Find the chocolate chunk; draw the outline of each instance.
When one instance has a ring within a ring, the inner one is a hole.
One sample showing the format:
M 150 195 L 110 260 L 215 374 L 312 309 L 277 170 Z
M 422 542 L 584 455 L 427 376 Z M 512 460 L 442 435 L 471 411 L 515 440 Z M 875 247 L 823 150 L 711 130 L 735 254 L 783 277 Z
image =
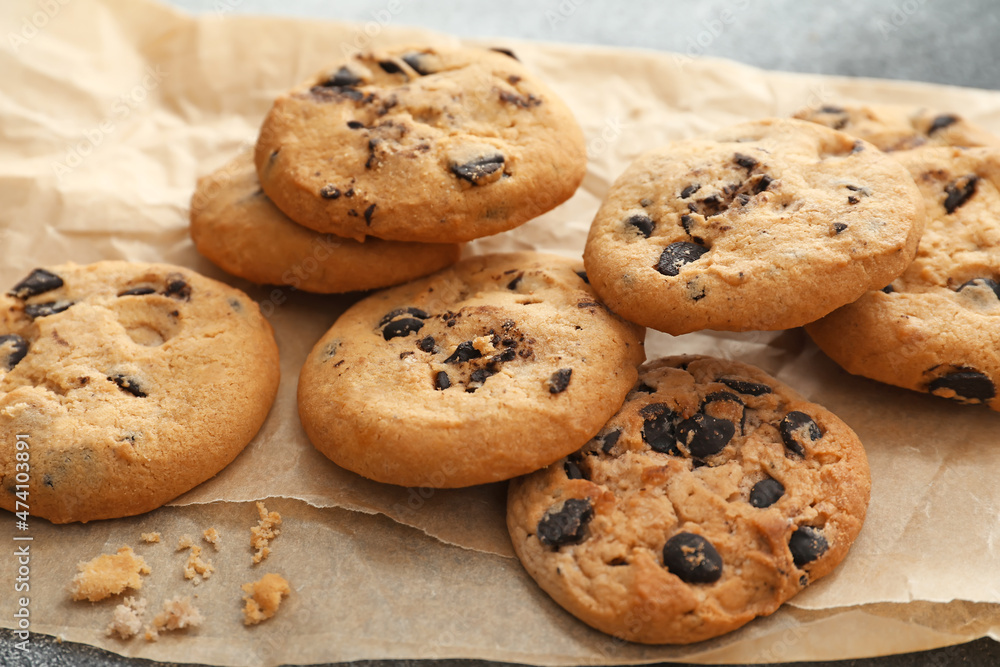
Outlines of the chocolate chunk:
M 457 176 L 475 185 L 488 176 L 503 168 L 505 161 L 504 156 L 499 152 L 479 157 L 471 161 L 461 164 L 452 164 L 450 167 L 452 172 Z
M 349 70 L 346 66 L 342 66 L 335 74 L 326 81 L 319 85 L 325 87 L 353 87 L 362 83 L 362 79 L 358 76 Z
M 633 391 L 635 391 L 643 393 L 652 394 L 656 392 L 655 388 L 649 385 L 641 382 L 639 386 L 635 387 Z
M 960 292 L 969 287 L 975 287 L 984 286 L 990 288 L 1000 299 L 1000 283 L 990 278 L 975 278 L 962 284 L 957 291 Z
M 434 73 L 426 59 L 427 54 L 418 52 L 409 52 L 411 53 L 404 54 L 401 59 L 415 71 L 422 76 L 425 76 Z
M 505 90 L 500 90 L 499 95 L 501 101 L 509 103 L 523 109 L 527 109 L 541 104 L 543 101 L 532 94 L 525 96 Z
M 802 441 L 803 437 L 807 438 L 809 443 L 822 437 L 822 433 L 817 423 L 806 413 L 799 411 L 791 411 L 783 418 L 779 425 L 779 430 L 785 446 L 789 451 L 799 456 L 805 456 L 806 451 Z
M 948 214 L 952 214 L 956 210 L 967 202 L 972 197 L 975 192 L 978 181 L 978 177 L 974 175 L 968 175 L 955 180 L 945 187 L 946 197 L 943 204 Z
M 724 401 L 736 403 L 742 406 L 745 405 L 743 400 L 739 398 L 736 394 L 724 391 L 708 393 L 702 401 L 702 411 L 705 406 L 715 402 Z
M 585 474 L 576 462 L 568 458 L 564 463 L 564 470 L 568 479 L 572 480 L 575 479 L 587 479 Z
M 174 298 L 182 299 L 186 301 L 190 300 L 191 292 L 191 287 L 180 273 L 171 273 L 166 276 L 167 284 L 164 293 L 167 296 Z
M 73 305 L 73 302 L 62 300 L 64 301 L 55 301 L 36 304 L 30 304 L 25 306 L 24 311 L 26 315 L 32 319 L 49 316 L 55 314 L 65 311 Z
M 895 288 L 890 284 L 881 289 L 882 293 L 890 294 L 894 292 L 895 292 Z
M 572 368 L 564 368 L 556 371 L 548 380 L 549 390 L 550 394 L 557 394 L 566 390 L 570 381 L 572 373 Z
M 844 109 L 840 107 L 832 105 L 824 105 L 818 110 L 822 113 L 835 114 L 839 114 L 846 113 Z
M 500 47 L 491 47 L 490 50 L 506 55 L 511 58 L 515 60 L 519 60 L 513 51 L 509 49 L 504 48 Z
M 363 129 L 365 126 L 363 122 L 352 120 L 347 122 L 347 126 L 351 129 Z
M 64 282 L 60 277 L 42 268 L 38 268 L 14 286 L 8 293 L 11 296 L 21 299 L 26 299 L 58 288 L 63 286 Z
M 143 390 L 138 382 L 134 378 L 130 378 L 122 374 L 117 374 L 112 376 L 108 376 L 106 380 L 113 382 L 123 391 L 137 397 L 146 397 L 147 393 Z
M 749 497 L 749 501 L 752 506 L 756 508 L 765 508 L 770 506 L 782 497 L 785 491 L 785 487 L 778 481 L 772 478 L 767 478 L 756 483 L 752 488 Z
M 757 160 L 749 156 L 737 152 L 734 156 L 734 161 L 740 166 L 750 171 L 751 171 L 759 164 Z
M 524 274 L 523 272 L 519 272 L 507 285 L 507 289 L 512 290 L 516 290 L 523 278 Z
M 672 573 L 686 583 L 712 583 L 718 580 L 722 574 L 723 562 L 720 555 L 711 542 L 697 534 L 683 532 L 675 535 L 668 539 L 663 549 L 663 564 Z
M 589 285 L 590 283 L 589 279 L 587 275 L 586 271 L 578 271 L 576 272 L 575 272 L 584 282 L 585 283 Z
M 970 368 L 963 368 L 932 380 L 929 386 L 930 393 L 935 394 L 942 392 L 947 395 L 954 391 L 955 399 L 973 402 L 988 401 L 993 399 L 996 394 L 995 385 L 987 375 Z
M 344 194 L 344 196 L 348 198 L 352 198 L 354 196 L 355 192 L 353 188 L 354 187 L 350 187 Z
M 340 101 L 345 98 L 358 102 L 370 102 L 372 98 L 371 94 L 367 96 L 361 91 L 352 87 L 337 87 L 315 86 L 309 90 L 315 100 L 324 102 L 331 101 Z
M 496 374 L 496 372 L 487 368 L 481 368 L 473 371 L 470 376 L 470 385 L 476 385 L 474 386 L 470 386 L 465 390 L 469 393 L 472 393 L 490 377 Z
M 852 154 L 860 153 L 864 150 L 865 146 L 864 142 L 860 140 L 856 140 L 853 145 L 851 153 Z
M 370 226 L 372 221 L 372 217 L 377 205 L 378 204 L 372 204 L 364 210 L 364 216 L 366 223 L 366 225 Z
M 792 554 L 795 565 L 800 568 L 822 556 L 827 550 L 829 546 L 827 540 L 819 529 L 807 526 L 802 526 L 797 529 L 790 538 L 788 546 Z
M 382 61 L 378 63 L 381 69 L 385 72 L 389 74 L 405 73 L 403 69 L 395 62 L 390 60 Z
M 482 352 L 474 347 L 472 341 L 465 341 L 458 345 L 454 353 L 443 361 L 450 364 L 465 362 L 482 357 Z
M 681 199 L 686 199 L 696 192 L 701 188 L 701 184 L 693 184 L 686 187 L 681 191 L 680 196 Z
M 443 390 L 448 388 L 452 385 L 449 377 L 446 372 L 442 371 L 438 371 L 435 376 L 435 389 L 439 390 Z
M 662 274 L 666 276 L 677 276 L 684 265 L 695 261 L 708 252 L 708 248 L 701 245 L 689 242 L 676 242 L 666 246 L 662 253 L 655 268 Z
M 767 385 L 751 381 L 731 378 L 719 378 L 718 381 L 741 394 L 752 396 L 761 396 L 772 392 L 772 389 Z
M 322 187 L 320 191 L 320 195 L 323 199 L 334 200 L 341 196 L 341 192 L 338 188 L 331 184 L 327 184 Z
M 680 422 L 677 428 L 677 439 L 686 445 L 692 456 L 698 458 L 704 458 L 719 453 L 730 442 L 735 433 L 735 425 L 730 421 L 713 417 L 702 413 L 698 413 Z
M 0 350 L 9 349 L 5 357 L 2 362 L 4 368 L 8 371 L 12 370 L 27 354 L 29 346 L 28 342 L 23 338 L 16 334 L 7 334 L 0 337 Z
M 422 327 L 424 323 L 421 319 L 413 318 L 403 318 L 394 320 L 385 326 L 383 330 L 383 336 L 386 341 L 390 340 L 396 337 L 404 337 L 412 333 L 418 332 Z
M 647 405 L 638 413 L 645 418 L 642 431 L 642 439 L 655 451 L 676 456 L 682 456 L 681 451 L 677 448 L 674 421 L 675 415 L 666 404 L 659 403 Z
M 931 135 L 938 131 L 947 127 L 959 121 L 957 116 L 949 114 L 942 114 L 935 117 L 927 131 L 927 135 Z
M 506 349 L 501 353 L 493 357 L 490 361 L 497 363 L 504 363 L 515 360 L 517 354 L 514 348 L 511 347 Z
M 540 521 L 537 528 L 537 535 L 540 542 L 547 546 L 556 548 L 563 545 L 577 543 L 583 540 L 587 525 L 593 516 L 593 510 L 589 499 L 579 499 L 571 498 L 564 501 L 557 511 L 557 504 L 549 508 Z
M 423 351 L 429 353 L 433 352 L 435 345 L 435 339 L 431 336 L 427 336 L 419 341 L 418 342 L 418 348 Z
M 681 215 L 681 225 L 687 235 L 691 235 L 691 229 L 694 223 L 693 218 L 689 215 Z
M 130 296 L 136 296 L 147 295 L 155 293 L 155 288 L 147 286 L 141 286 L 128 289 L 118 294 L 119 297 Z
M 601 444 L 601 449 L 605 454 L 609 453 L 621 437 L 622 431 L 619 429 L 615 429 L 599 437 Z
M 753 193 L 758 194 L 768 189 L 774 179 L 770 176 L 766 174 L 762 174 L 756 182 L 753 187 Z
M 412 307 L 408 307 L 404 308 L 396 309 L 386 314 L 378 323 L 378 327 L 381 327 L 397 317 L 401 315 L 407 314 L 420 319 L 428 319 L 430 314 L 418 308 Z
M 637 215 L 633 215 L 626 219 L 625 223 L 637 229 L 644 237 L 649 238 L 655 227 L 655 222 L 646 215 L 638 214 Z
M 848 228 L 847 224 L 839 222 L 832 223 L 832 228 L 834 235 L 838 235 Z

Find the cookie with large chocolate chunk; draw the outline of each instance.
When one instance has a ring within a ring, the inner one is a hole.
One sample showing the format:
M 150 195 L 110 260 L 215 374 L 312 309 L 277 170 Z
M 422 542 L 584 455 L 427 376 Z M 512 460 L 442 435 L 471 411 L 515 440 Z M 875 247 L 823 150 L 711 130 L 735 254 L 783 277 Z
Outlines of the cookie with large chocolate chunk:
M 803 109 L 795 114 L 795 118 L 820 124 L 846 133 L 869 142 L 885 152 L 903 151 L 925 146 L 981 147 L 985 146 L 1000 147 L 1000 138 L 964 119 L 959 114 L 903 105 L 825 105 Z
M 173 265 L 109 261 L 84 266 L 69 264 L 35 270 L 0 298 L 0 507 L 13 511 L 28 506 L 32 515 L 61 523 L 128 516 L 153 510 L 216 474 L 238 455 L 261 427 L 276 394 L 279 376 L 278 352 L 271 328 L 254 302 L 238 290 Z
M 811 322 L 897 277 L 913 258 L 924 221 L 923 202 L 906 169 L 870 145 L 822 126 L 797 120 L 765 119 L 732 127 L 701 138 L 679 141 L 640 156 L 613 185 L 590 229 L 584 257 L 591 283 L 612 309 L 632 321 L 676 335 L 704 329 L 740 331 L 792 328 Z
M 298 388 L 299 416 L 312 443 L 338 465 L 380 482 L 423 487 L 458 487 L 504 480 L 544 466 L 585 444 L 617 409 L 636 379 L 636 366 L 644 360 L 643 328 L 622 320 L 606 309 L 580 274 L 580 262 L 551 255 L 527 252 L 471 257 L 435 275 L 371 295 L 347 310 L 311 351 L 302 370 Z
M 866 453 L 854 432 L 837 417 L 751 365 L 707 357 L 681 356 L 644 363 L 635 389 L 595 438 L 578 451 L 540 471 L 513 481 L 509 488 L 507 521 L 514 548 L 527 571 L 554 600 L 587 624 L 622 639 L 646 643 L 686 644 L 717 636 L 772 612 L 804 587 L 831 572 L 846 555 L 863 524 L 871 491 Z
M 360 52 L 330 67 L 276 100 L 262 127 L 254 156 L 263 189 L 276 205 L 298 223 L 319 231 L 359 239 L 369 236 L 392 240 L 443 243 L 465 241 L 511 229 L 567 200 L 581 183 L 587 165 L 583 135 L 571 112 L 555 94 L 514 58 L 494 50 L 421 46 Z
M 924 197 L 928 213 L 927 225 L 914 263 L 898 278 L 806 328 L 821 349 L 849 372 L 898 386 L 974 404 L 984 403 L 1000 411 L 997 387 L 1000 382 L 1000 149 L 928 147 L 893 154 L 909 169 Z
M 215 172 L 200 179 L 191 201 L 190 230 L 193 241 L 200 252 L 226 271 L 259 284 L 290 285 L 309 292 L 334 293 L 372 289 L 401 283 L 437 271 L 458 261 L 461 249 L 459 244 L 427 244 L 385 241 L 370 237 L 363 242 L 316 232 L 296 224 L 279 210 L 261 190 L 250 152 L 245 152 Z

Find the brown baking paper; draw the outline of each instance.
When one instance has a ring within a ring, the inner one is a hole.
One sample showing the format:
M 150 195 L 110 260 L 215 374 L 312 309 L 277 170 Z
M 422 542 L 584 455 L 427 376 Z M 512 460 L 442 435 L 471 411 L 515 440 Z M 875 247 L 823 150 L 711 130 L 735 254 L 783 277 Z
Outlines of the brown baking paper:
M 0 511 L 1 535 L 31 536 L 31 630 L 153 659 L 255 665 L 382 658 L 473 658 L 551 665 L 659 662 L 762 662 L 848 658 L 927 649 L 1000 632 L 1000 488 L 992 482 L 1000 462 L 1000 415 L 848 376 L 818 352 L 801 332 L 669 335 L 649 333 L 648 353 L 701 352 L 754 362 L 843 417 L 865 441 L 873 472 L 873 498 L 866 527 L 843 565 L 776 613 L 725 637 L 689 647 L 647 647 L 623 643 L 585 627 L 550 601 L 514 561 L 504 526 L 504 484 L 448 492 L 377 485 L 338 468 L 309 446 L 296 415 L 297 371 L 315 340 L 357 296 L 314 296 L 284 288 L 258 287 L 226 275 L 196 254 L 186 234 L 189 202 L 197 176 L 210 172 L 251 143 L 274 96 L 357 46 L 451 38 L 397 26 L 359 25 L 236 16 L 224 10 L 195 19 L 146 0 L 13 0 L 0 11 L 0 210 L 0 284 L 11 284 L 37 265 L 117 259 L 175 262 L 249 291 L 274 325 L 282 356 L 282 385 L 263 430 L 230 467 L 165 508 L 141 517 L 60 527 L 32 518 L 28 532 L 14 531 L 15 516 Z M 582 188 L 568 203 L 514 231 L 470 244 L 469 252 L 533 248 L 579 257 L 590 221 L 611 182 L 639 152 L 652 146 L 745 120 L 832 102 L 892 102 L 955 110 L 993 131 L 1000 131 L 1000 94 L 910 83 L 763 72 L 737 63 L 662 53 L 499 41 L 543 77 L 574 109 L 588 137 L 589 170 Z M 207 618 L 202 627 L 148 642 L 108 639 L 103 633 L 117 599 L 94 604 L 70 602 L 66 590 L 78 562 L 113 550 L 130 543 L 153 567 L 141 592 L 153 610 L 176 594 L 191 594 Z M 288 577 L 294 590 L 277 617 L 249 630 L 241 625 L 239 585 L 272 570 Z M 185 555 L 173 550 L 181 534 L 196 538 L 211 525 L 223 534 L 221 551 L 202 544 L 218 571 L 197 588 L 180 576 Z M 248 528 L 257 520 L 253 500 L 263 499 L 286 518 L 270 559 L 251 568 Z M 0 557 L 0 626 L 14 627 L 16 562 Z M 165 542 L 141 545 L 139 534 L 159 530 Z

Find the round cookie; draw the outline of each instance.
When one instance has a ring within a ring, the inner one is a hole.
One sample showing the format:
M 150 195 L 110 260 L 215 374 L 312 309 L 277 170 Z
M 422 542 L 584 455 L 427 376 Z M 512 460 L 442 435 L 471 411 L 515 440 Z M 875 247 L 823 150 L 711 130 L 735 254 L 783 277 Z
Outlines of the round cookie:
M 28 503 L 31 514 L 59 523 L 130 516 L 155 509 L 219 472 L 234 459 L 260 428 L 275 397 L 279 378 L 278 353 L 271 328 L 253 301 L 240 291 L 172 265 L 109 261 L 81 266 L 72 263 L 33 271 L 0 300 L 0 507 L 13 511 L 18 500 Z
M 368 237 L 364 242 L 318 233 L 297 224 L 282 213 L 261 190 L 251 154 L 248 150 L 215 172 L 200 179 L 191 204 L 191 236 L 200 253 L 228 272 L 260 284 L 289 285 L 309 292 L 334 293 L 373 289 L 401 283 L 432 273 L 458 261 L 461 249 L 459 244 L 428 244 L 393 242 Z
M 686 644 L 721 635 L 774 610 L 804 587 L 830 572 L 844 557 L 862 527 L 871 489 L 866 453 L 854 432 L 833 414 L 750 365 L 708 357 L 686 356 L 655 360 L 641 367 L 639 381 L 623 406 L 594 439 L 576 453 L 536 473 L 513 481 L 509 487 L 507 522 L 515 551 L 529 574 L 560 605 L 591 626 L 625 640 L 646 643 Z
M 557 96 L 511 56 L 488 49 L 421 47 L 361 52 L 324 71 L 277 99 L 262 126 L 254 157 L 263 189 L 276 205 L 298 223 L 319 231 L 357 239 L 372 236 L 390 240 L 446 243 L 465 241 L 511 229 L 567 200 L 581 183 L 587 166 L 583 133 L 569 110 Z
M 923 225 L 923 200 L 905 169 L 869 144 L 815 124 L 786 119 L 767 119 L 743 124 L 700 138 L 680 141 L 642 155 L 616 180 L 591 226 L 584 257 L 593 286 L 613 311 L 637 323 L 675 335 L 706 329 L 738 331 L 786 329 L 809 323 L 897 277 L 913 258 Z
M 820 124 L 869 142 L 886 152 L 914 149 L 921 146 L 948 146 L 971 147 L 987 146 L 1000 147 L 1000 138 L 965 120 L 957 114 L 939 112 L 923 108 L 900 105 L 826 106 L 815 108 L 806 108 L 794 114 L 796 118 Z
M 338 465 L 377 481 L 407 486 L 447 488 L 500 481 L 538 469 L 575 450 L 594 435 L 619 406 L 637 377 L 636 366 L 644 360 L 643 329 L 610 313 L 587 284 L 580 262 L 552 255 L 525 252 L 471 257 L 433 276 L 374 294 L 348 309 L 314 347 L 301 371 L 298 392 L 300 418 L 312 443 Z
M 809 334 L 824 352 L 849 372 L 890 384 L 970 403 L 984 403 L 1000 411 L 997 387 L 1000 382 L 1000 149 L 928 147 L 893 155 L 909 168 L 925 199 L 929 218 L 916 258 L 901 277 L 806 327 Z

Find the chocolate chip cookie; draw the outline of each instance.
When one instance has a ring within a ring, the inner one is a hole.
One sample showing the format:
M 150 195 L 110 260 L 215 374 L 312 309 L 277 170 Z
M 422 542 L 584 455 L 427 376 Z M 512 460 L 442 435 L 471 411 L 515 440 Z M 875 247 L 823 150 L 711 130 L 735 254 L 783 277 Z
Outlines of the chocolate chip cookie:
M 239 453 L 261 427 L 276 393 L 279 377 L 278 352 L 270 326 L 255 303 L 242 292 L 177 266 L 111 261 L 82 266 L 71 264 L 35 269 L 0 299 L 0 507 L 14 511 L 18 501 L 29 506 L 31 514 L 59 523 L 128 516 L 152 510 L 218 473 Z
M 392 240 L 443 243 L 465 241 L 511 229 L 567 200 L 581 183 L 587 163 L 582 132 L 569 110 L 557 96 L 510 55 L 490 49 L 422 47 L 364 51 L 328 68 L 289 93 L 278 98 L 264 122 L 256 149 L 255 161 L 264 191 L 294 221 L 318 231 L 358 239 L 371 236 Z
M 640 156 L 614 184 L 591 226 L 584 257 L 592 285 L 614 311 L 635 322 L 675 335 L 705 329 L 740 331 L 785 329 L 811 322 L 898 277 L 913 258 L 925 218 L 921 196 L 905 168 L 869 144 L 815 124 L 789 119 L 767 119 L 739 125 L 705 137 L 676 142 Z
M 592 437 L 618 408 L 636 379 L 636 366 L 644 360 L 643 329 L 610 313 L 588 285 L 580 262 L 551 255 L 527 252 L 471 257 L 435 275 L 374 294 L 347 310 L 314 347 L 301 371 L 298 393 L 300 417 L 311 442 L 338 465 L 380 482 L 419 487 L 459 487 L 502 480 L 540 468 L 573 451 Z
M 1000 381 L 1000 149 L 929 147 L 894 154 L 911 172 L 924 196 L 929 216 L 916 259 L 903 275 L 879 290 L 870 291 L 856 301 L 806 328 L 821 349 L 849 372 L 890 384 L 964 402 L 988 404 L 993 410 L 1000 410 L 997 386 Z
M 773 611 L 804 587 L 830 572 L 844 557 L 862 527 L 871 491 L 866 452 L 852 430 L 823 407 L 809 402 L 753 366 L 708 357 L 688 356 L 661 359 L 645 364 L 623 407 L 590 442 L 575 454 L 510 484 L 507 519 L 515 551 L 532 577 L 559 604 L 591 626 L 622 639 L 639 642 L 685 644 L 717 636 Z
M 200 253 L 228 272 L 260 284 L 289 285 L 309 292 L 334 293 L 372 289 L 401 283 L 437 271 L 458 261 L 461 249 L 459 244 L 427 244 L 395 242 L 369 238 L 362 242 L 316 232 L 296 224 L 275 207 L 260 188 L 251 153 L 246 152 L 215 172 L 200 179 L 191 203 L 191 236 Z
M 817 108 L 806 108 L 796 113 L 793 117 L 827 126 L 872 143 L 881 150 L 888 152 L 914 149 L 921 146 L 1000 147 L 1000 139 L 954 113 L 900 105 L 842 106 L 825 105 Z

